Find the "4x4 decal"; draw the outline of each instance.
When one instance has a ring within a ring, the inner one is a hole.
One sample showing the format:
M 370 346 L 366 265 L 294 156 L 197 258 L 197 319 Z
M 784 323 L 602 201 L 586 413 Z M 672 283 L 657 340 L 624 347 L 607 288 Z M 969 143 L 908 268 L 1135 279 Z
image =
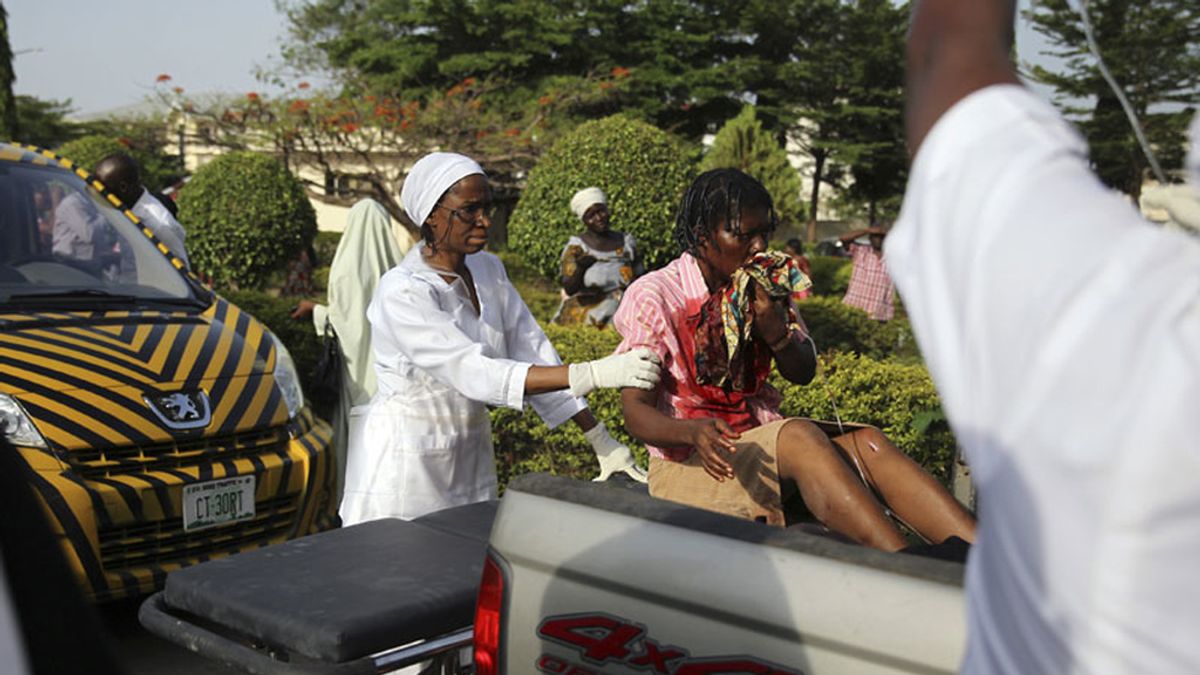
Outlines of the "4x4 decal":
M 662 675 L 803 675 L 802 671 L 788 668 L 746 655 L 728 655 L 692 657 L 687 650 L 673 645 L 665 645 L 647 636 L 647 627 L 622 618 L 603 613 L 559 615 L 545 618 L 538 627 L 537 634 L 540 638 L 571 648 L 588 666 L 575 663 L 546 652 L 539 657 L 536 666 L 540 672 L 558 675 L 600 675 L 605 671 L 599 667 L 611 664 Z

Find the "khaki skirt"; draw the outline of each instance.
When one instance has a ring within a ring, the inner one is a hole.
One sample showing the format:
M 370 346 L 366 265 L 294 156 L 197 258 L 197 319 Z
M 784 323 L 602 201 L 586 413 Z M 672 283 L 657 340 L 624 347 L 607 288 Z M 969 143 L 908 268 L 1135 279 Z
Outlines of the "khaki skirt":
M 743 433 L 735 444 L 737 451 L 725 457 L 735 472 L 734 478 L 719 482 L 706 472 L 698 452 L 693 452 L 685 461 L 677 462 L 656 457 L 650 459 L 648 477 L 650 495 L 655 497 L 780 527 L 785 526 L 776 454 L 777 440 L 780 430 L 790 419 L 783 419 L 760 426 Z

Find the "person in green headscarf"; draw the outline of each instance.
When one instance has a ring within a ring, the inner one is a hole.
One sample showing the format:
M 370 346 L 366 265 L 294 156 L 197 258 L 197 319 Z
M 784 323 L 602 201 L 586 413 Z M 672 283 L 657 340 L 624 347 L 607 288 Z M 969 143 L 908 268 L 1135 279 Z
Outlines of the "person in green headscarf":
M 400 262 L 405 254 L 393 233 L 390 217 L 382 205 L 371 199 L 363 199 L 352 205 L 347 218 L 347 224 L 332 260 L 327 290 L 329 303 L 325 305 L 303 299 L 291 315 L 295 320 L 311 316 L 317 335 L 325 335 L 327 325 L 336 335 L 342 352 L 345 369 L 338 404 L 333 417 L 338 473 L 338 499 L 344 482 L 347 445 L 349 412 L 352 407 L 368 403 L 376 391 L 376 379 L 372 361 L 370 326 L 366 319 L 366 309 L 383 274 Z

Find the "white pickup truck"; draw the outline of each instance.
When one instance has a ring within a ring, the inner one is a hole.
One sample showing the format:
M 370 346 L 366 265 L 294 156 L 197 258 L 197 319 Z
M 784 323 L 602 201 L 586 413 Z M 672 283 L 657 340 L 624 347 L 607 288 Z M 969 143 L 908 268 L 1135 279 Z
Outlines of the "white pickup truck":
M 802 532 L 776 529 L 651 498 L 642 493 L 543 475 L 516 478 L 504 495 L 491 533 L 475 621 L 477 675 L 547 673 L 566 675 L 656 673 L 673 675 L 823 673 L 952 673 L 960 663 L 965 636 L 961 564 L 904 554 L 885 553 Z
M 952 673 L 960 662 L 965 635 L 961 564 L 903 554 L 888 554 L 795 530 L 782 530 L 651 498 L 643 490 L 537 474 L 515 478 L 500 501 L 446 510 L 414 521 L 382 520 L 320 534 L 171 573 L 164 590 L 143 605 L 142 622 L 154 632 L 205 655 L 253 673 L 377 673 L 440 658 L 443 673 L 490 675 L 558 674 L 765 675 L 839 673 Z M 454 657 L 474 639 L 474 666 Z

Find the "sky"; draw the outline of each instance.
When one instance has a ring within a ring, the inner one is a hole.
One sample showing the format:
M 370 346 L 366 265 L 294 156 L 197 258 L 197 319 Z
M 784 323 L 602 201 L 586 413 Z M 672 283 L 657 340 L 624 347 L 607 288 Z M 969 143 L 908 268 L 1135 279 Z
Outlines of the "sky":
M 78 116 L 89 116 L 142 102 L 153 93 L 156 78 L 162 73 L 172 76 L 171 85 L 183 87 L 190 94 L 228 93 L 240 94 L 265 88 L 255 77 L 256 68 L 280 64 L 280 46 L 286 35 L 285 19 L 275 8 L 273 0 L 106 0 L 4 0 L 16 74 L 15 92 L 45 99 L 70 100 Z M 1018 52 L 1022 59 L 1032 59 L 1043 42 L 1021 21 L 1018 30 Z M 1020 7 L 1025 8 L 1031 0 L 1020 0 Z
M 275 9 L 273 0 L 105 0 L 4 0 L 16 75 L 14 92 L 44 99 L 70 100 L 79 115 L 93 114 L 141 102 L 152 93 L 158 74 L 172 75 L 171 84 L 192 93 L 243 93 L 264 88 L 254 77 L 256 67 L 278 64 L 281 40 L 286 36 L 285 18 Z

